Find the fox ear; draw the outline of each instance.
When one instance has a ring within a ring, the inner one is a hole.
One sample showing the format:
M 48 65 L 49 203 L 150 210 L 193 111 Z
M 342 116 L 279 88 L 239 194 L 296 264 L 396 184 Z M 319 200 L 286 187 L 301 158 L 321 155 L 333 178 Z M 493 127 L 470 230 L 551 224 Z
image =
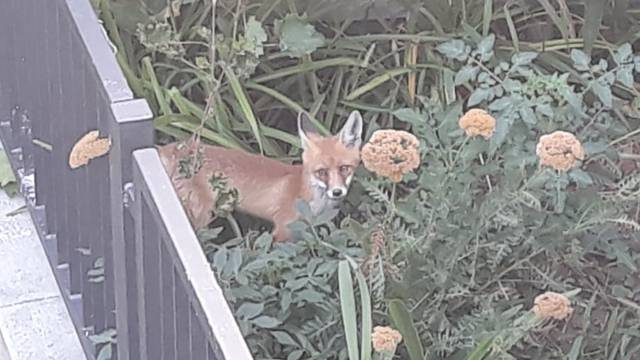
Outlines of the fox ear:
M 342 143 L 347 147 L 353 147 L 360 148 L 361 142 L 362 133 L 363 125 L 363 120 L 361 115 L 359 111 L 353 111 L 349 116 L 345 124 L 338 134 L 338 136 Z
M 308 134 L 311 133 L 315 133 L 315 130 L 309 116 L 306 112 L 299 112 L 297 121 L 298 125 L 298 131 L 301 142 L 302 149 L 306 150 L 314 143 L 309 139 Z

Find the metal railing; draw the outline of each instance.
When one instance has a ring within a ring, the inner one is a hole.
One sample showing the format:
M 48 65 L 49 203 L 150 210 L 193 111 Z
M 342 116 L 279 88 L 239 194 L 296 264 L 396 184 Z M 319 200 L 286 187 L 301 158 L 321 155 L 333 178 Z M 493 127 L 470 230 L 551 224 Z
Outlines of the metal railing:
M 133 98 L 103 31 L 88 0 L 4 0 L 0 12 L 0 137 L 21 184 L 21 188 L 81 339 L 88 358 L 95 358 L 95 346 L 88 339 L 89 335 L 115 328 L 117 333 L 117 358 L 124 360 L 151 359 L 251 359 L 250 354 L 160 162 L 153 146 L 152 115 L 145 101 Z M 111 147 L 106 155 L 93 159 L 85 166 L 72 169 L 68 161 L 72 147 L 86 133 L 94 130 L 111 139 Z

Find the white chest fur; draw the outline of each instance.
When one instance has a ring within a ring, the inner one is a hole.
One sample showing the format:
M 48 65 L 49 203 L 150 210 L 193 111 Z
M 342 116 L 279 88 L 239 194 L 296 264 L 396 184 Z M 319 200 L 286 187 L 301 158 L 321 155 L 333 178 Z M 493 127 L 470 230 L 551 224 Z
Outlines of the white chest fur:
M 326 194 L 325 190 L 315 190 L 313 199 L 309 203 L 313 216 L 319 216 L 323 215 L 327 212 L 338 208 L 341 200 L 330 199 Z

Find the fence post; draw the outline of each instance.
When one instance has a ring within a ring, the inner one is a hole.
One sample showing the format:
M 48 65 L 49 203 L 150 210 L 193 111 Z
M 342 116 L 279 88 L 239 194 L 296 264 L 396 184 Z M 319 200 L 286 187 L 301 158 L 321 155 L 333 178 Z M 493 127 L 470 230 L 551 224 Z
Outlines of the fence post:
M 132 181 L 132 167 L 133 159 L 132 152 L 137 149 L 153 146 L 153 131 L 152 114 L 145 100 L 133 100 L 111 104 L 114 117 L 110 130 L 112 145 L 109 155 L 110 159 L 111 208 L 113 245 L 113 260 L 116 315 L 118 360 L 138 360 L 139 353 L 137 309 L 136 276 L 136 266 L 135 262 L 136 254 L 134 237 L 135 233 L 134 224 L 128 213 L 124 208 L 125 204 L 124 200 L 128 193 L 124 186 Z

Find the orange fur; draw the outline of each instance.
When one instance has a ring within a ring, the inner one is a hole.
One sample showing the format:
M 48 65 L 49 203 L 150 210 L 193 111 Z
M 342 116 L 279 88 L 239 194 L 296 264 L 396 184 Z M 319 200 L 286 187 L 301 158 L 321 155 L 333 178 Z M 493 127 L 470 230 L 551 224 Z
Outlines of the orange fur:
M 330 137 L 323 137 L 309 133 L 304 129 L 306 122 L 299 116 L 299 132 L 303 146 L 302 165 L 290 165 L 262 156 L 215 146 L 200 144 L 202 165 L 194 176 L 187 179 L 179 173 L 179 160 L 193 155 L 194 143 L 186 144 L 173 143 L 159 147 L 160 157 L 191 222 L 195 229 L 206 227 L 213 219 L 216 195 L 209 186 L 209 179 L 215 174 L 222 173 L 228 180 L 230 186 L 238 190 L 239 200 L 237 207 L 240 211 L 274 222 L 273 236 L 276 241 L 286 241 L 292 236 L 287 225 L 299 218 L 294 204 L 298 198 L 310 203 L 313 213 L 317 215 L 325 211 L 335 208 L 346 193 L 353 172 L 360 162 L 359 150 L 362 127 L 362 120 L 359 113 L 353 112 L 342 131 L 337 135 Z M 345 191 L 339 197 L 333 198 L 334 191 Z

